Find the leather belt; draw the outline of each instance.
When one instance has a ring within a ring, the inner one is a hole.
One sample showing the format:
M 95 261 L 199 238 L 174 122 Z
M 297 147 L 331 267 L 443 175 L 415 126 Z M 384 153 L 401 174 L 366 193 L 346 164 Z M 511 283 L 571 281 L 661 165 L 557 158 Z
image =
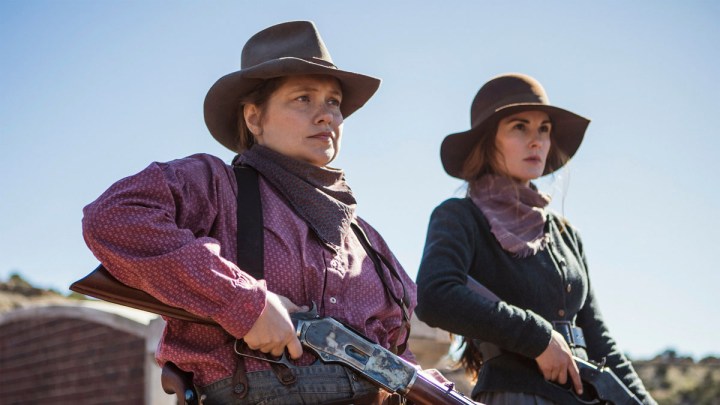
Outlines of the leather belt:
M 587 359 L 586 349 L 586 345 L 582 328 L 575 326 L 569 321 L 552 321 L 553 328 L 564 337 L 574 354 L 583 359 Z M 483 342 L 478 340 L 474 340 L 477 348 L 481 353 L 483 358 L 483 362 L 486 362 L 505 353 L 505 351 L 498 346 L 488 342 Z
M 571 348 L 579 347 L 586 348 L 586 345 L 583 332 L 581 328 L 573 325 L 571 321 L 552 321 L 552 324 L 555 330 L 563 336 L 570 347 Z

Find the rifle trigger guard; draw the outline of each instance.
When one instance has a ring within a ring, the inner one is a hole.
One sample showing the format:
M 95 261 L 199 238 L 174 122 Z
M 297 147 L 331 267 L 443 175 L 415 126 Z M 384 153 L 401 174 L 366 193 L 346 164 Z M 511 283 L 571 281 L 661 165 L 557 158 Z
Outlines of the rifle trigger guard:
M 236 339 L 234 343 L 234 350 L 236 354 L 243 357 L 250 358 L 269 363 L 274 364 L 281 365 L 290 368 L 294 367 L 293 363 L 289 360 L 285 351 L 278 359 L 274 359 L 270 357 L 265 357 L 257 356 L 240 351 L 238 344 L 247 347 L 244 341 L 240 339 Z

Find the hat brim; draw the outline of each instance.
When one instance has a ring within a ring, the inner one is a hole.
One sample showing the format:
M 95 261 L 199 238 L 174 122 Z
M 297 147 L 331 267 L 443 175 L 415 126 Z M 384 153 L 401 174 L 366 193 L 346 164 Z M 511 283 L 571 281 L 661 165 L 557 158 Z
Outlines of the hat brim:
M 213 137 L 223 145 L 234 152 L 238 152 L 238 112 L 240 99 L 256 88 L 262 81 L 273 78 L 296 75 L 318 74 L 331 76 L 337 78 L 342 86 L 343 96 L 340 109 L 345 119 L 365 104 L 379 88 L 381 80 L 373 77 L 338 69 L 334 67 L 308 61 L 304 59 L 287 57 L 273 60 L 245 69 L 228 74 L 222 77 L 211 87 L 206 96 L 204 104 L 204 115 L 206 124 Z
M 561 150 L 566 160 L 555 159 L 555 161 L 547 160 L 543 175 L 547 175 L 561 168 L 577 151 L 583 139 L 590 120 L 572 112 L 561 108 L 545 104 L 535 103 L 521 103 L 508 105 L 498 109 L 489 117 L 479 125 L 467 131 L 451 134 L 445 137 L 440 148 L 441 161 L 446 172 L 451 176 L 462 179 L 461 173 L 466 160 L 476 144 L 485 133 L 488 127 L 506 116 L 523 111 L 534 110 L 546 112 L 552 121 L 552 130 L 551 139 L 553 145 Z

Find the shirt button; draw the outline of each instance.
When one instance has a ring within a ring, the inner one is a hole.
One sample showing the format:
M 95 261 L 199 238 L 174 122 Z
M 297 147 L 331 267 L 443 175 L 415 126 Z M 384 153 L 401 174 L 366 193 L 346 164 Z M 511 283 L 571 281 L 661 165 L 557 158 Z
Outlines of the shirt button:
M 337 303 L 337 299 L 334 297 L 330 297 L 329 301 L 333 304 L 336 304 Z
M 572 288 L 571 284 L 568 284 L 566 288 L 566 290 L 569 294 L 571 292 Z
M 560 317 L 564 317 L 565 315 L 565 311 L 562 309 L 561 308 L 558 312 L 558 314 Z

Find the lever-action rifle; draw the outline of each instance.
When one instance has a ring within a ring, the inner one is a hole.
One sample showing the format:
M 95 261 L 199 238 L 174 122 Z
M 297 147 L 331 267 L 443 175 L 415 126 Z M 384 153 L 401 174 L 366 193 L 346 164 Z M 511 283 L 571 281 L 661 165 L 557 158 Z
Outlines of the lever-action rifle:
M 474 405 L 478 404 L 453 389 L 452 385 L 444 385 L 380 345 L 373 342 L 334 319 L 327 317 L 319 317 L 314 306 L 310 312 L 291 314 L 301 344 L 314 353 L 324 362 L 338 363 L 356 371 L 373 384 L 392 393 L 397 393 L 418 405 Z M 178 319 L 220 327 L 217 323 L 210 319 L 197 316 L 182 309 L 167 305 L 144 292 L 121 283 L 110 274 L 102 265 L 86 277 L 72 284 L 70 289 L 76 292 L 118 304 Z M 293 366 L 285 355 L 277 360 L 261 357 L 262 360 Z
M 371 341 L 333 318 L 318 316 L 315 305 L 310 311 L 291 314 L 296 327 L 298 337 L 303 346 L 315 353 L 323 362 L 338 363 L 353 369 L 375 384 L 390 392 L 399 394 L 416 404 L 436 405 L 441 404 L 477 404 L 470 399 L 455 391 L 452 386 L 443 385 L 414 366 L 380 345 Z

